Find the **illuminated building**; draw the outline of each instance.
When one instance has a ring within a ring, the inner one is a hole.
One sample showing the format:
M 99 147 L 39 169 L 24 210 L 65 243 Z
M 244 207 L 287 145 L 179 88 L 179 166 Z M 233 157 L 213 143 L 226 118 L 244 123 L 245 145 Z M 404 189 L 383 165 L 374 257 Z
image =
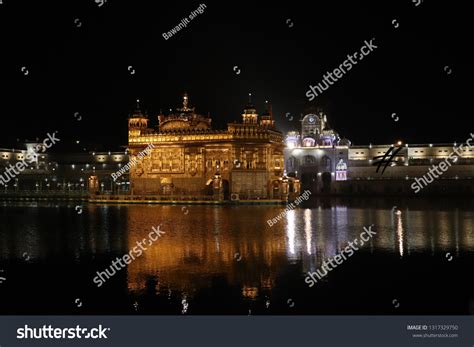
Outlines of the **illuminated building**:
M 297 131 L 292 131 L 287 134 L 285 141 L 287 147 L 285 151 L 285 166 L 286 170 L 290 176 L 294 176 L 300 179 L 302 184 L 302 190 L 308 189 L 314 192 L 324 191 L 325 192 L 330 192 L 332 180 L 345 180 L 347 177 L 347 172 L 348 150 L 351 143 L 349 140 L 340 137 L 338 133 L 330 128 L 326 115 L 320 108 L 314 112 L 309 113 L 301 119 L 301 135 Z
M 320 109 L 314 112 L 310 112 L 301 119 L 301 134 L 296 131 L 288 132 L 285 141 L 287 146 L 285 150 L 285 168 L 288 175 L 299 178 L 301 182 L 301 190 L 308 189 L 315 193 L 349 194 L 354 193 L 397 194 L 414 194 L 410 186 L 416 178 L 420 178 L 433 166 L 447 159 L 453 151 L 457 144 L 407 144 L 397 141 L 393 144 L 381 145 L 370 145 L 353 146 L 349 140 L 342 138 L 333 130 L 329 126 L 326 114 Z M 457 159 L 442 177 L 424 189 L 423 193 L 472 194 L 474 190 L 474 149 L 465 145 Z M 374 157 L 382 156 L 392 147 L 398 148 L 402 147 L 384 173 L 377 173 L 374 164 Z
M 250 98 L 242 113 L 242 123 L 229 123 L 226 130 L 212 130 L 210 117 L 197 114 L 194 107 L 190 107 L 187 94 L 184 94 L 182 106 L 173 113 L 158 115 L 158 125 L 156 130 L 149 127 L 149 117 L 140 110 L 139 104 L 128 121 L 130 160 L 134 158 L 150 144 L 154 146 L 150 154 L 138 160 L 136 165 L 130 170 L 131 192 L 137 195 L 156 195 L 195 199 L 230 200 L 255 199 L 268 199 L 287 200 L 294 179 L 287 180 L 284 176 L 284 163 L 283 154 L 284 146 L 282 133 L 275 129 L 271 106 L 267 102 L 265 113 L 259 116 Z
M 91 191 L 98 192 L 127 193 L 129 186 L 128 175 L 124 175 L 114 182 L 111 177 L 111 173 L 115 172 L 128 163 L 128 155 L 125 151 L 119 152 L 103 152 L 71 153 L 63 154 L 50 152 L 44 148 L 38 152 L 35 160 L 29 161 L 27 155 L 35 152 L 34 148 L 41 144 L 34 142 L 26 142 L 25 148 L 11 149 L 0 149 L 0 172 L 3 176 L 9 166 L 14 166 L 21 161 L 27 165 L 26 169 L 7 182 L 0 183 L 0 193 L 12 194 L 16 192 L 22 194 L 32 193 L 65 194 L 79 194 L 88 195 Z

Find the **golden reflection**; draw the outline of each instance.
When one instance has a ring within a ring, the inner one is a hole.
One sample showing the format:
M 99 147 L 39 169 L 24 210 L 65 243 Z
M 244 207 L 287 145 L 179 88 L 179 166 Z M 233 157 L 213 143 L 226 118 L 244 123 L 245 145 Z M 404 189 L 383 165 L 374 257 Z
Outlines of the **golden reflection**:
M 128 265 L 128 288 L 133 291 L 145 289 L 147 279 L 151 276 L 157 278 L 158 283 L 156 288 L 183 290 L 192 295 L 196 288 L 211 287 L 216 278 L 221 279 L 225 285 L 241 285 L 247 288 L 272 288 L 279 269 L 284 268 L 287 257 L 283 230 L 285 221 L 280 221 L 279 225 L 269 228 L 265 221 L 269 218 L 281 212 L 281 206 L 243 206 L 238 208 L 230 207 L 198 206 L 188 207 L 189 213 L 184 215 L 179 206 L 128 206 L 128 249 L 133 248 L 139 240 L 146 238 L 152 227 L 161 224 L 161 230 L 166 232 L 138 258 Z M 242 292 L 249 294 L 246 289 Z
M 256 287 L 243 286 L 242 291 L 242 295 L 247 298 L 251 299 L 255 299 L 258 295 L 258 288 Z
M 284 218 L 271 227 L 265 222 L 281 213 L 282 206 L 186 206 L 189 211 L 186 215 L 181 206 L 160 205 L 137 205 L 111 206 L 89 205 L 86 216 L 68 225 L 67 238 L 61 232 L 60 225 L 54 222 L 57 215 L 56 208 L 50 209 L 40 203 L 9 207 L 19 209 L 23 213 L 9 214 L 9 228 L 2 228 L 0 240 L 0 258 L 34 262 L 46 259 L 62 248 L 68 257 L 89 255 L 98 256 L 111 255 L 115 257 L 129 252 L 159 224 L 166 233 L 144 251 L 142 255 L 128 265 L 126 271 L 128 289 L 134 291 L 146 290 L 151 284 L 158 293 L 168 293 L 168 290 L 186 292 L 189 298 L 199 290 L 212 287 L 217 282 L 238 288 L 258 288 L 259 293 L 270 291 L 288 264 L 301 261 L 301 272 L 314 271 L 323 259 L 333 255 L 341 248 L 359 236 L 363 227 L 374 223 L 377 231 L 373 244 L 375 251 L 407 257 L 410 251 L 415 253 L 450 252 L 458 254 L 474 251 L 474 213 L 471 205 L 465 204 L 456 209 L 443 207 L 438 210 L 413 203 L 411 208 L 399 213 L 389 213 L 385 207 L 349 207 L 298 209 L 289 212 Z M 102 270 L 106 265 L 96 269 Z
M 127 236 L 123 251 L 126 252 L 136 246 L 136 242 L 146 237 L 152 229 L 159 225 L 166 233 L 144 251 L 143 255 L 128 265 L 127 272 L 128 289 L 134 291 L 144 290 L 152 277 L 156 279 L 156 292 L 185 291 L 190 298 L 199 290 L 212 287 L 218 280 L 219 286 L 238 286 L 244 297 L 251 298 L 273 288 L 278 277 L 289 262 L 302 261 L 302 274 L 314 267 L 323 259 L 336 253 L 338 248 L 359 237 L 363 230 L 361 226 L 369 225 L 372 218 L 365 209 L 308 209 L 298 208 L 287 213 L 284 219 L 270 227 L 265 221 L 281 213 L 281 206 L 244 206 L 234 207 L 196 206 L 188 207 L 189 213 L 185 215 L 179 206 L 129 206 L 123 211 L 128 221 L 119 226 L 122 232 L 117 232 L 115 238 L 108 232 L 101 242 L 116 244 L 121 235 Z M 402 257 L 406 256 L 405 247 L 408 243 L 408 237 L 413 238 L 424 231 L 427 236 L 430 222 L 426 221 L 424 230 L 418 230 L 417 213 L 407 214 L 393 213 L 393 235 L 390 231 L 390 222 L 379 225 L 373 247 L 378 251 L 397 253 Z M 462 218 L 470 212 L 459 212 L 459 240 L 461 249 L 469 249 L 465 228 L 471 222 Z M 411 247 L 418 251 L 430 251 L 430 244 L 417 243 Z M 411 218 L 410 226 L 417 225 L 408 235 L 403 222 L 404 218 Z M 96 219 L 100 221 L 103 210 L 96 210 Z M 455 244 L 454 236 L 458 233 L 453 231 L 451 245 Z M 444 243 L 439 240 L 435 240 L 438 247 Z M 434 238 L 438 238 L 439 233 L 433 233 Z M 451 230 L 455 230 L 453 221 Z
M 438 229 L 437 242 L 439 246 L 444 249 L 451 249 L 453 243 L 453 239 L 452 235 L 454 230 L 450 216 L 451 212 L 445 211 L 439 211 L 436 213 L 437 229 Z
M 455 242 L 456 256 L 459 256 L 459 210 L 457 207 L 454 212 L 454 226 Z

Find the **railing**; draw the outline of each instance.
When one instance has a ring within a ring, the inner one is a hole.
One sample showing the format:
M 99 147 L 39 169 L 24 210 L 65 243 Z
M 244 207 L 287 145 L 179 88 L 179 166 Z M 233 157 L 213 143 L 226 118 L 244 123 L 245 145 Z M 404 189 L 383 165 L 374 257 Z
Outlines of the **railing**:
M 1 192 L 0 190 L 0 195 L 25 196 L 85 196 L 89 195 L 89 191 L 65 191 L 49 190 L 51 191 L 45 190 L 40 191 L 34 190 L 23 190 L 13 191 L 15 190 L 8 191 L 2 190 Z
M 213 201 L 217 200 L 212 196 L 208 195 L 197 196 L 193 195 L 194 196 L 184 195 L 115 195 L 109 194 L 111 195 L 95 195 L 91 196 L 92 199 L 97 200 L 104 200 L 108 201 L 113 200 L 138 200 L 161 201 Z

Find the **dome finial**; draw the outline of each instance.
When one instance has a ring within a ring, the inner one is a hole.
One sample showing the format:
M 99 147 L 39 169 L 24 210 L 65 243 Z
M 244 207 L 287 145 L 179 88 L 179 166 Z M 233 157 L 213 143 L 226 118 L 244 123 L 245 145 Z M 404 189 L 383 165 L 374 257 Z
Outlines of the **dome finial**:
M 186 110 L 188 109 L 188 94 L 185 92 L 183 96 L 183 109 Z

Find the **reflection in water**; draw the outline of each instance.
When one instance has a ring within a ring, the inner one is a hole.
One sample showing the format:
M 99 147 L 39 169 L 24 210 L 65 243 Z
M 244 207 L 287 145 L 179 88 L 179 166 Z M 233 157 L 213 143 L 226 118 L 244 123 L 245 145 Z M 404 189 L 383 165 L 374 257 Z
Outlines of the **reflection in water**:
M 305 209 L 304 212 L 304 227 L 306 243 L 306 250 L 308 255 L 312 254 L 311 250 L 312 246 L 312 233 L 311 214 L 311 210 L 309 209 Z
M 344 267 L 355 266 L 364 252 L 370 253 L 372 265 L 386 255 L 407 258 L 416 253 L 427 256 L 443 254 L 449 251 L 458 254 L 474 251 L 473 209 L 470 203 L 467 208 L 431 206 L 407 202 L 403 212 L 393 214 L 390 203 L 383 206 L 377 203 L 325 201 L 290 210 L 283 219 L 271 227 L 265 222 L 285 210 L 280 206 L 188 206 L 189 213 L 184 214 L 180 206 L 125 205 L 121 206 L 89 205 L 80 216 L 75 213 L 73 204 L 58 207 L 42 203 L 36 207 L 26 204 L 1 207 L 0 232 L 0 261 L 22 260 L 24 252 L 28 253 L 34 262 L 47 262 L 51 259 L 73 259 L 78 265 L 91 258 L 93 271 L 102 270 L 107 265 L 94 263 L 97 258 L 107 256 L 113 259 L 126 253 L 135 246 L 137 241 L 146 238 L 152 227 L 159 225 L 166 233 L 116 276 L 123 276 L 122 288 L 130 293 L 147 293 L 152 296 L 164 296 L 167 300 L 175 294 L 179 296 L 180 311 L 184 314 L 193 309 L 193 299 L 206 289 L 217 288 L 238 288 L 239 295 L 246 300 L 255 300 L 260 297 L 269 298 L 275 290 L 282 290 L 282 278 L 290 278 L 295 287 L 305 286 L 303 274 L 316 271 L 324 260 L 338 253 L 363 232 L 363 227 L 373 224 L 377 233 Z M 335 275 L 331 274 L 324 281 L 332 281 Z M 213 296 L 225 295 L 213 292 Z M 365 270 L 356 268 L 356 272 Z
M 186 217 L 180 216 L 180 209 L 172 206 L 141 208 L 137 206 L 127 207 L 129 223 L 129 246 L 142 237 L 142 232 L 138 225 L 152 225 L 155 219 L 165 218 L 166 236 L 146 251 L 144 256 L 130 265 L 128 284 L 130 291 L 143 289 L 145 278 L 150 275 L 158 275 L 161 285 L 190 293 L 203 286 L 209 286 L 213 274 L 222 274 L 230 285 L 241 285 L 243 297 L 255 298 L 263 286 L 270 287 L 279 271 L 290 263 L 301 261 L 301 274 L 313 270 L 329 257 L 333 257 L 351 241 L 358 238 L 364 227 L 374 222 L 364 209 L 351 209 L 341 205 L 336 208 L 302 208 L 288 211 L 286 218 L 270 228 L 264 221 L 281 212 L 281 207 L 245 206 L 231 208 L 219 207 L 194 206 Z M 455 231 L 450 238 L 445 226 L 451 222 L 454 231 L 454 213 L 438 211 L 435 218 L 443 218 L 437 224 L 433 224 L 429 237 L 416 237 L 413 245 L 404 228 L 406 213 L 395 213 L 395 225 L 375 225 L 376 235 L 371 246 L 368 242 L 362 249 L 389 252 L 396 251 L 401 257 L 405 256 L 405 248 L 409 247 L 419 254 L 432 250 L 435 242 L 438 252 L 456 247 Z M 418 223 L 412 223 L 411 235 L 427 234 L 426 229 Z M 473 240 L 464 237 L 463 250 L 473 250 Z M 385 214 L 378 220 L 390 220 L 392 211 L 386 209 L 378 212 Z M 460 233 L 472 233 L 472 229 L 464 228 Z M 237 251 L 242 258 L 237 262 L 234 256 Z M 424 239 L 429 239 L 430 243 L 420 243 Z M 468 210 L 461 214 L 472 215 Z M 220 222 L 214 221 L 217 216 Z M 161 209 L 166 209 L 158 214 Z
M 404 237 L 403 232 L 404 232 L 403 228 L 402 219 L 402 212 L 398 210 L 396 214 L 397 224 L 396 231 L 398 242 L 398 248 L 400 256 L 403 257 Z
M 455 239 L 456 251 L 456 255 L 459 256 L 459 210 L 457 207 L 454 212 L 454 225 Z
M 295 254 L 295 239 L 296 235 L 295 228 L 296 228 L 295 221 L 295 211 L 293 210 L 289 210 L 286 215 L 287 221 L 287 231 L 288 245 L 289 253 L 291 254 L 290 258 L 292 258 Z

